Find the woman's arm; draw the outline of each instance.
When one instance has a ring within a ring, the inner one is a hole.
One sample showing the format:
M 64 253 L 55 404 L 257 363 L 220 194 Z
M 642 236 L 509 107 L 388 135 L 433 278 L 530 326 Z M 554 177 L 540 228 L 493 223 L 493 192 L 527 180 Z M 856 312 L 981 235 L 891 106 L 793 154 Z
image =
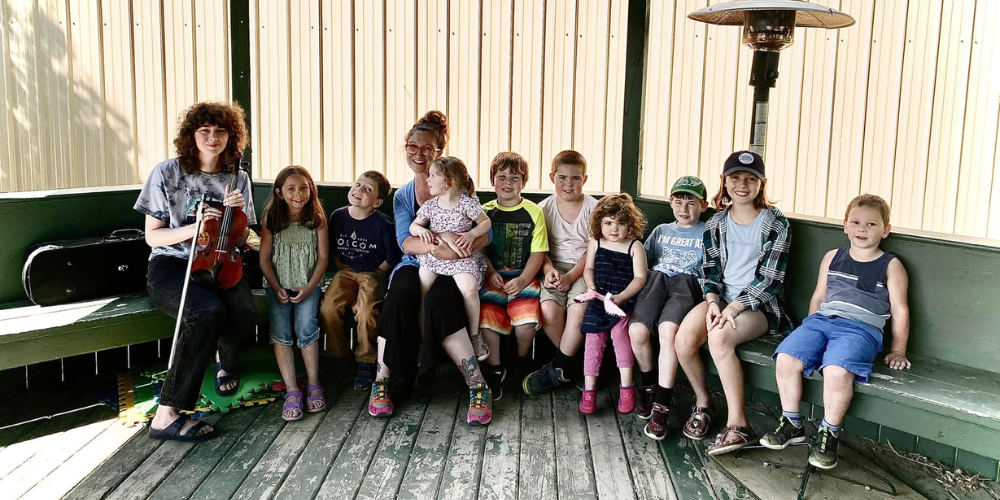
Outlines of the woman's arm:
M 146 214 L 145 219 L 145 240 L 150 247 L 168 246 L 191 240 L 195 237 L 195 224 L 192 224 L 175 228 L 168 228 L 167 223 Z

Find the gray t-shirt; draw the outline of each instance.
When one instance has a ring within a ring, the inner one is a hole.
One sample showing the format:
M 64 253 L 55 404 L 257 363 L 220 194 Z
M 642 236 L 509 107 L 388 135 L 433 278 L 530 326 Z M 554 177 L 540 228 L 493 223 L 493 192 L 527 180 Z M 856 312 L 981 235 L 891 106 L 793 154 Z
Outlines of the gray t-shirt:
M 175 228 L 195 223 L 196 217 L 195 207 L 203 193 L 207 193 L 207 201 L 221 204 L 232 174 L 228 173 L 207 174 L 203 173 L 189 174 L 184 171 L 177 158 L 172 158 L 157 165 L 150 174 L 134 206 L 135 210 L 167 223 L 167 228 Z M 249 178 L 245 171 L 240 171 L 236 186 L 244 196 L 244 209 L 248 224 L 257 224 Z M 190 248 L 187 241 L 173 245 L 153 247 L 150 258 L 162 255 L 188 259 Z
M 704 253 L 703 247 L 705 223 L 700 223 L 688 228 L 679 227 L 676 222 L 668 224 L 661 224 L 654 229 L 644 244 L 647 254 L 647 259 L 653 270 L 658 271 L 672 277 L 682 273 L 700 277 Z
M 725 243 L 727 255 L 726 266 L 723 271 L 724 299 L 729 303 L 734 302 L 739 293 L 751 283 L 755 277 L 758 257 L 763 245 L 761 230 L 766 214 L 766 210 L 761 210 L 757 217 L 750 224 L 740 225 L 733 221 L 730 214 L 726 215 L 727 230 Z

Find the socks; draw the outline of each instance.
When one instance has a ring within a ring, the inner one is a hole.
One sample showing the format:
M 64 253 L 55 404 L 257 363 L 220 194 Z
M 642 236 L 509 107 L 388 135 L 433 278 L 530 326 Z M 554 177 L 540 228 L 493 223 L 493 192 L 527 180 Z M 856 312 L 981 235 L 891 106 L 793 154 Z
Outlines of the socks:
M 666 388 L 658 385 L 655 397 L 655 403 L 659 404 L 663 406 L 668 407 L 672 401 L 672 388 Z
M 797 428 L 802 428 L 802 418 L 800 412 L 791 412 L 783 411 L 782 415 L 789 419 L 793 425 Z
M 641 378 L 641 382 L 643 386 L 652 386 L 657 385 L 658 379 L 658 368 L 654 368 L 648 372 L 642 372 L 640 369 Z
M 572 358 L 566 355 L 560 351 L 557 351 L 556 355 L 552 362 L 554 368 L 562 369 L 564 373 L 567 372 L 568 367 L 572 364 Z
M 825 427 L 831 431 L 835 436 L 839 435 L 841 428 L 840 426 L 836 426 L 830 423 L 824 418 L 820 425 L 820 429 Z

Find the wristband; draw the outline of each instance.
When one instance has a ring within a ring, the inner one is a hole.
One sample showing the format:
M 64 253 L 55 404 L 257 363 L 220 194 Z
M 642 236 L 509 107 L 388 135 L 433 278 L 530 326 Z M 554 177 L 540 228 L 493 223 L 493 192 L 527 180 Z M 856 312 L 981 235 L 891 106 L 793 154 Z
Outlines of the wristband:
M 712 300 L 714 301 L 709 301 L 708 303 L 709 305 L 714 304 L 719 305 L 718 301 L 716 301 Z

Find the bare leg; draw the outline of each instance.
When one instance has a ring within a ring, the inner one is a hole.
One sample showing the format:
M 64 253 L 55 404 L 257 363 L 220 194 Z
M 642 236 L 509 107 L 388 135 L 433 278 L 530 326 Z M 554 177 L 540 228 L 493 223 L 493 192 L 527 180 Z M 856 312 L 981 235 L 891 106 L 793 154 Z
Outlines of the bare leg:
M 628 331 L 632 349 L 635 355 L 636 361 L 641 371 L 645 373 L 653 369 L 653 351 L 650 339 L 650 331 L 643 323 L 635 323 L 630 325 Z M 649 383 L 645 380 L 644 385 Z
M 627 387 L 633 385 L 634 381 L 633 376 L 634 371 L 633 367 L 619 367 L 621 383 L 621 387 Z
M 386 340 L 381 337 L 377 337 L 377 369 L 376 380 L 387 380 L 390 376 L 390 372 L 384 361 L 384 355 Z
M 768 327 L 767 319 L 762 312 L 746 310 L 738 316 L 736 329 L 729 322 L 723 327 L 717 327 L 708 333 L 710 350 L 721 380 L 726 397 L 729 412 L 727 426 L 739 425 L 744 427 L 748 425 L 745 414 L 744 401 L 744 378 L 740 361 L 735 352 L 736 346 L 767 333 Z
M 458 367 L 465 378 L 466 382 L 469 387 L 473 387 L 478 384 L 485 384 L 485 380 L 480 369 L 479 363 L 475 356 L 474 350 L 470 341 L 468 333 L 464 328 L 446 337 L 442 342 L 442 347 L 448 355 Z
M 782 409 L 784 411 L 798 413 L 800 410 L 800 405 L 802 394 L 802 372 L 804 365 L 801 361 L 796 358 L 785 353 L 779 353 L 776 362 L 776 375 Z
M 824 389 L 824 419 L 830 424 L 841 427 L 853 396 L 853 383 L 855 378 L 854 374 L 838 366 L 829 366 L 823 367 Z
M 298 386 L 295 371 L 294 351 L 293 346 L 274 343 L 274 349 L 275 355 L 279 369 L 286 387 L 286 392 L 296 392 L 300 390 Z M 287 418 L 295 418 L 297 414 L 297 410 L 287 410 L 283 412 L 283 416 Z M 315 341 L 312 345 L 316 345 Z
M 500 334 L 488 328 L 481 328 L 480 331 L 489 349 L 489 355 L 486 361 L 488 365 L 495 366 L 500 366 L 501 361 L 500 356 Z
M 567 356 L 575 356 L 580 350 L 584 343 L 584 335 L 581 331 L 582 325 L 586 310 L 586 304 L 574 303 L 567 307 L 566 321 L 559 347 L 560 351 Z
M 532 324 L 519 325 L 514 327 L 514 332 L 516 337 L 518 357 L 523 358 L 531 353 L 532 341 L 534 339 L 536 332 L 536 325 L 532 323 Z
M 701 359 L 699 353 L 700 348 L 707 342 L 708 336 L 705 319 L 708 305 L 703 301 L 686 315 L 677 332 L 674 345 L 679 364 L 683 369 L 696 395 L 696 407 L 709 407 L 711 400 L 710 394 L 707 387 L 705 369 L 704 364 Z
M 659 325 L 658 329 L 660 344 L 660 351 L 658 359 L 659 378 L 658 384 L 665 388 L 673 388 L 675 383 L 677 370 L 679 362 L 675 348 L 675 339 L 680 325 L 670 322 L 664 322 Z
M 307 375 L 308 385 L 319 385 L 319 341 L 311 343 L 307 346 L 300 349 L 301 351 Z M 315 411 L 325 406 L 316 400 L 308 404 L 309 409 Z
M 486 360 L 490 351 L 479 332 L 480 307 L 479 288 L 478 280 L 471 273 L 460 273 L 453 277 L 458 288 L 462 295 L 469 326 L 470 338 L 477 355 L 477 359 L 481 361 Z
M 555 346 L 559 346 L 566 326 L 566 310 L 556 300 L 546 300 L 541 303 L 541 325 L 549 339 L 552 341 Z

